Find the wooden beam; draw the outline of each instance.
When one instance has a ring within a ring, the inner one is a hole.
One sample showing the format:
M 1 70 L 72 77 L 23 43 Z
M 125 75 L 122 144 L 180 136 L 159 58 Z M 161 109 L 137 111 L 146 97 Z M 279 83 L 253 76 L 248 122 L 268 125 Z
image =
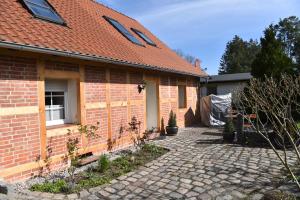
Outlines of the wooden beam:
M 71 130 L 71 132 L 78 132 L 78 126 L 76 125 L 69 125 L 71 126 L 67 126 L 56 128 L 47 129 L 47 138 L 55 137 L 59 136 L 66 135 L 68 134 L 68 130 Z
M 55 79 L 80 79 L 81 77 L 80 72 L 67 71 L 55 70 L 50 70 L 46 69 L 45 72 L 45 76 L 46 78 Z
M 47 152 L 46 148 L 47 142 L 46 122 L 45 107 L 45 64 L 44 60 L 39 59 L 37 60 L 38 80 L 38 97 L 39 113 L 40 137 L 40 149 L 41 159 L 46 159 Z
M 85 67 L 82 65 L 80 65 L 80 72 L 79 89 L 79 98 L 78 105 L 80 105 L 79 110 L 80 116 L 80 120 L 81 124 L 86 124 L 86 112 L 85 95 Z
M 107 108 L 107 103 L 105 102 L 98 102 L 94 103 L 86 103 L 86 105 L 85 105 L 87 110 L 90 109 L 100 109 Z
M 128 101 L 113 101 L 115 102 L 110 102 L 110 106 L 113 107 L 124 107 L 128 105 Z
M 147 106 L 146 93 L 146 89 L 148 88 L 146 88 L 142 91 L 143 93 L 144 108 L 144 119 L 143 124 L 144 122 L 144 130 L 148 129 L 147 128 Z M 146 76 L 144 72 L 143 75 L 143 81 L 146 81 Z
M 127 97 L 127 122 L 130 123 L 131 119 L 131 104 L 130 89 L 130 75 L 128 71 L 126 73 L 126 81 Z
M 78 111 L 77 111 L 79 115 L 80 124 L 82 125 L 86 125 L 86 116 L 85 99 L 85 69 L 84 65 L 80 64 L 79 69 L 79 84 L 78 93 L 79 95 L 77 97 L 78 101 Z M 83 134 L 81 137 L 82 145 L 85 146 L 87 145 L 88 141 L 87 137 Z M 70 74 L 73 76 L 76 74 Z M 68 73 L 69 75 L 69 72 Z
M 23 107 L 13 107 L 1 108 L 0 111 L 0 116 L 3 116 L 18 115 L 35 114 L 39 113 L 39 107 L 37 106 L 25 106 Z
M 157 103 L 157 127 L 159 130 L 160 132 L 161 127 L 160 120 L 161 120 L 160 116 L 161 118 L 160 113 L 160 77 L 158 77 L 156 81 L 156 87 Z
M 106 69 L 106 97 L 107 109 L 107 113 L 108 129 L 108 140 L 111 140 L 112 138 L 112 133 L 111 116 L 111 106 L 110 102 L 111 104 L 110 91 L 110 69 Z

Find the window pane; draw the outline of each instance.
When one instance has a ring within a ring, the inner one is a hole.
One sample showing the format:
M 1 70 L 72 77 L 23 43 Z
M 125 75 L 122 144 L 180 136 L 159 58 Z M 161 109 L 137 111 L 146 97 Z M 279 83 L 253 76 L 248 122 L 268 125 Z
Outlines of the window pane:
M 207 95 L 212 95 L 210 94 L 217 95 L 217 87 L 212 86 L 208 86 L 210 87 L 207 87 Z
M 52 92 L 52 95 L 55 96 L 64 96 L 64 92 Z
M 51 121 L 51 111 L 50 110 L 46 110 L 46 121 Z
M 186 108 L 186 86 L 178 86 L 178 94 L 179 104 L 179 108 Z
M 58 120 L 65 119 L 64 113 L 64 109 L 63 108 L 61 109 L 56 109 L 52 110 L 53 118 L 52 120 Z
M 53 97 L 52 100 L 52 105 L 58 107 L 56 106 L 63 107 L 64 107 L 64 97 Z
M 157 45 L 143 33 L 135 29 L 131 29 L 137 34 L 145 41 L 149 44 L 155 46 Z
M 36 5 L 31 3 L 27 3 L 27 5 L 32 12 L 36 15 L 38 16 L 36 17 L 41 17 L 46 19 L 54 21 L 58 23 L 63 23 L 63 20 L 50 8 L 46 8 L 39 6 Z
M 45 105 L 48 106 L 46 105 L 51 105 L 51 97 L 46 97 L 45 100 Z
M 49 5 L 44 1 L 46 0 L 24 0 L 30 3 L 37 4 L 41 6 L 49 7 Z
M 141 45 L 143 44 L 135 37 L 121 24 L 117 21 L 113 19 L 107 17 L 103 17 L 108 21 L 118 30 L 129 40 L 136 44 Z

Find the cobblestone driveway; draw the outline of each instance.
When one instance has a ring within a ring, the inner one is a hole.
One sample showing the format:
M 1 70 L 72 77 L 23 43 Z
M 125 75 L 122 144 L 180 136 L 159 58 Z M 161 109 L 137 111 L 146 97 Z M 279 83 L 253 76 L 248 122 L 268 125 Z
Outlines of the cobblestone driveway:
M 154 161 L 136 171 L 121 177 L 114 181 L 110 185 L 94 188 L 88 191 L 84 191 L 79 195 L 69 195 L 68 197 L 56 195 L 35 193 L 34 196 L 40 199 L 62 199 L 66 198 L 95 199 L 202 199 L 206 200 L 211 199 L 242 199 L 248 197 L 251 199 L 260 199 L 264 193 L 275 188 L 280 172 L 281 165 L 277 160 L 271 149 L 242 147 L 237 145 L 227 144 L 222 144 L 221 137 L 217 130 L 205 128 L 190 128 L 181 130 L 177 136 L 158 141 L 156 143 L 172 150 L 155 161 Z M 33 192 L 29 195 L 33 198 Z

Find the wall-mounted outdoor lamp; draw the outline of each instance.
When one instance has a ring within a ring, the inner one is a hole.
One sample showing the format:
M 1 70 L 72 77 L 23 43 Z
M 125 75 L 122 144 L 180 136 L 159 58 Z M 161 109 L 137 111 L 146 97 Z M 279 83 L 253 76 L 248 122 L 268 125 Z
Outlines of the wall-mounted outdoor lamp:
M 145 89 L 146 85 L 147 84 L 143 81 L 142 83 L 138 85 L 138 92 L 140 93 Z

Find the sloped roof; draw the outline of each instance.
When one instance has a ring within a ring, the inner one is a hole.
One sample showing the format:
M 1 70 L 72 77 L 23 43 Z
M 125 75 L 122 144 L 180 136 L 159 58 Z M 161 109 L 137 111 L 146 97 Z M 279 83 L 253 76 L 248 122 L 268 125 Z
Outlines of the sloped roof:
M 207 79 L 208 83 L 225 82 L 245 81 L 247 81 L 251 79 L 252 77 L 251 73 L 236 73 L 234 74 L 228 74 L 218 75 L 214 75 L 207 77 Z M 201 78 L 201 82 L 203 83 L 207 81 L 206 80 L 205 78 Z
M 135 66 L 143 66 L 150 69 L 180 73 L 198 76 L 205 76 L 206 74 L 201 69 L 190 64 L 180 57 L 138 22 L 137 21 L 114 10 L 92 0 L 47 0 L 65 21 L 67 26 L 60 25 L 35 18 L 18 0 L 1 0 L 0 13 L 0 47 L 17 48 L 17 46 L 22 46 L 24 50 L 42 50 L 46 53 L 55 53 L 59 52 L 63 55 L 76 55 L 82 58 L 94 58 L 100 61 L 110 61 L 121 64 L 125 64 Z M 122 24 L 139 40 L 143 43 L 145 47 L 133 44 L 122 35 L 103 18 L 103 16 L 108 16 L 118 21 Z M 157 48 L 147 44 L 133 32 L 130 28 L 134 28 L 141 31 L 157 44 Z

